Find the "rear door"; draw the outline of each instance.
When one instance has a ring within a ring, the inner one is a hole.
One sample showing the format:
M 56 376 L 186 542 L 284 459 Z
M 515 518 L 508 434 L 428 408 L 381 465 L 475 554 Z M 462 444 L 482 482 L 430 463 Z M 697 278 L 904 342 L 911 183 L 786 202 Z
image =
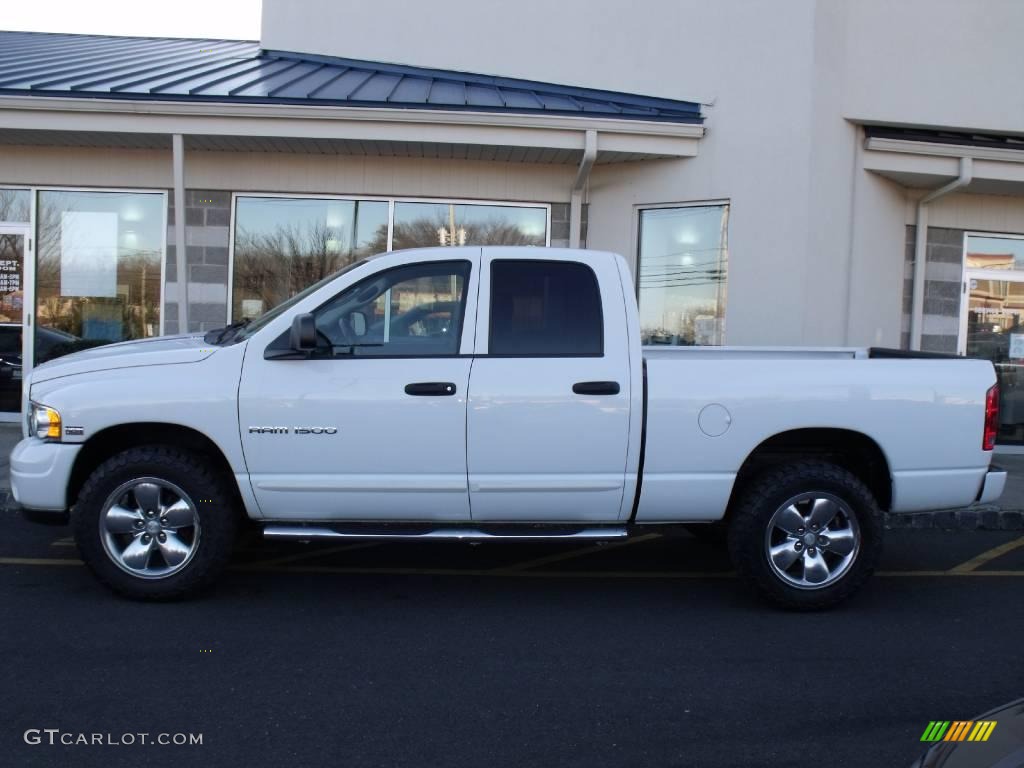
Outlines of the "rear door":
M 538 251 L 534 257 L 528 249 L 483 248 L 475 355 L 470 379 L 467 442 L 467 457 L 472 518 L 478 521 L 618 521 L 621 516 L 630 416 L 630 381 L 627 356 L 627 325 L 620 278 L 613 257 L 572 251 Z

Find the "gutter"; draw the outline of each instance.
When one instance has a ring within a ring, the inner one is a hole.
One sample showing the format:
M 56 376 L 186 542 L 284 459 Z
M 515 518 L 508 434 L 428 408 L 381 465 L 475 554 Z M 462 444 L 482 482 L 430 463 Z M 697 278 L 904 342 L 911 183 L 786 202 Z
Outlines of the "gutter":
M 929 204 L 934 201 L 958 189 L 968 186 L 972 182 L 973 160 L 968 156 L 960 156 L 959 161 L 959 174 L 957 178 L 924 196 L 917 202 L 913 281 L 913 292 L 910 329 L 910 350 L 920 350 L 922 340 L 926 270 L 926 252 Z
M 570 224 L 569 247 L 579 249 L 581 244 L 581 225 L 583 192 L 588 180 L 597 155 L 597 130 L 586 130 L 585 135 L 585 142 L 583 155 L 571 190 L 570 201 Z

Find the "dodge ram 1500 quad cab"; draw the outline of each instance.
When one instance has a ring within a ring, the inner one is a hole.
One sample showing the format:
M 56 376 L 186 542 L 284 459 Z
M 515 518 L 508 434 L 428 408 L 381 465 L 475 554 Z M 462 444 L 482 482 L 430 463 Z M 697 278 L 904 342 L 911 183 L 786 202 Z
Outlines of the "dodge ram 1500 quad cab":
M 25 436 L 10 458 L 14 495 L 33 514 L 70 520 L 81 556 L 98 578 L 121 594 L 152 599 L 179 597 L 211 582 L 228 560 L 239 524 L 251 519 L 267 537 L 302 539 L 609 539 L 665 524 L 698 524 L 724 531 L 735 567 L 769 598 L 790 607 L 819 608 L 844 600 L 864 582 L 878 561 L 883 531 L 879 514 L 954 507 L 997 499 L 1007 476 L 990 465 L 997 424 L 998 392 L 992 363 L 867 349 L 644 347 L 630 267 L 620 255 L 584 250 L 466 246 L 393 252 L 353 263 L 256 319 L 206 334 L 165 337 L 88 349 L 39 366 L 24 380 Z

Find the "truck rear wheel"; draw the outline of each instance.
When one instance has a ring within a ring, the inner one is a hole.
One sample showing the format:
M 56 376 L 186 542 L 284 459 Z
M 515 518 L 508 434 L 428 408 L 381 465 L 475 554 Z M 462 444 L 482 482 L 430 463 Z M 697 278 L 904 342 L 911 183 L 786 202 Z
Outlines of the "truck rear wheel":
M 163 600 L 179 598 L 210 585 L 230 558 L 237 527 L 234 501 L 224 484 L 199 456 L 173 447 L 156 445 L 133 448 L 116 455 L 101 464 L 85 482 L 72 512 L 72 527 L 83 561 L 103 583 L 121 594 L 135 599 Z
M 806 460 L 775 467 L 761 474 L 743 490 L 731 517 L 728 540 L 731 556 L 738 571 L 764 595 L 775 602 L 789 608 L 811 610 L 826 608 L 844 601 L 859 589 L 874 570 L 881 554 L 882 528 L 877 504 L 870 490 L 851 472 L 831 463 L 817 460 Z

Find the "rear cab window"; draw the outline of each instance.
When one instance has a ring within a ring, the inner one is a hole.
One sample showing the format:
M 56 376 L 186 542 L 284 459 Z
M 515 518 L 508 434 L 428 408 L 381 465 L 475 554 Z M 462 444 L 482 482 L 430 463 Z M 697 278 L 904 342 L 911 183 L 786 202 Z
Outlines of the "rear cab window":
M 604 349 L 602 304 L 597 277 L 590 267 L 580 262 L 496 259 L 491 264 L 491 287 L 488 352 L 494 356 L 546 357 L 603 356 Z

